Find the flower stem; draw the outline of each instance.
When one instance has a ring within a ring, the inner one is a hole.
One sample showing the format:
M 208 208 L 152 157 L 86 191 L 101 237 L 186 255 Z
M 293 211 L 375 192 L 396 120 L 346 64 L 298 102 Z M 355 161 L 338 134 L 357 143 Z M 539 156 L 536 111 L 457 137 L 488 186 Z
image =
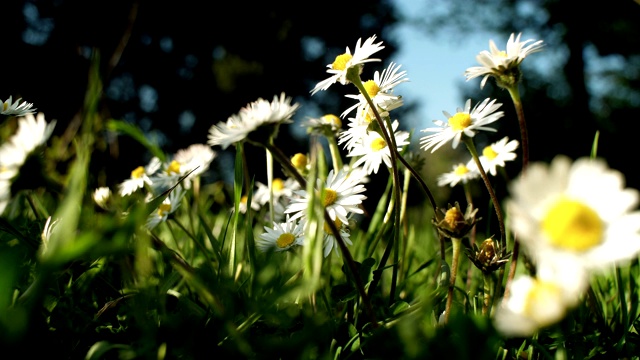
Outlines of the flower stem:
M 460 252 L 461 244 L 461 239 L 455 238 L 451 238 L 452 244 L 452 260 L 449 286 L 448 289 L 447 300 L 445 310 L 445 323 L 448 323 L 451 311 L 453 300 L 453 295 L 457 276 L 457 272 Z
M 486 173 L 480 161 L 477 151 L 473 142 L 471 138 L 463 135 L 462 139 L 466 145 L 472 156 L 475 162 L 483 180 L 493 203 L 499 224 L 500 232 L 501 235 L 500 240 L 501 249 L 505 249 L 506 247 L 505 229 L 503 216 L 501 207 L 498 199 Z
M 490 310 L 492 305 L 493 299 L 493 294 L 495 286 L 495 281 L 493 272 L 483 272 L 483 302 L 482 315 L 490 315 Z
M 518 88 L 517 85 L 507 87 L 515 108 L 518 119 L 521 137 L 522 161 L 522 167 L 521 174 L 523 174 L 527 167 L 529 162 L 529 149 L 528 132 L 521 100 Z M 510 289 L 510 285 L 515 275 L 519 253 L 519 242 L 517 239 L 516 234 L 514 234 L 514 242 L 511 261 L 506 283 L 505 285 L 504 298 L 507 298 Z M 506 251 L 506 247 L 502 247 L 503 251 Z
M 326 224 L 330 227 L 331 231 L 335 237 L 344 257 L 344 260 L 348 267 L 351 273 L 356 286 L 357 290 L 361 297 L 366 310 L 370 318 L 371 325 L 375 328 L 379 326 L 376 319 L 374 311 L 357 268 L 354 260 L 349 251 L 343 238 L 341 237 L 340 232 L 326 210 L 324 212 L 324 219 Z M 302 188 L 306 188 L 306 180 L 297 170 L 282 151 L 273 144 L 268 143 L 266 144 L 260 144 L 268 149 L 277 161 L 285 168 L 287 172 L 297 180 Z

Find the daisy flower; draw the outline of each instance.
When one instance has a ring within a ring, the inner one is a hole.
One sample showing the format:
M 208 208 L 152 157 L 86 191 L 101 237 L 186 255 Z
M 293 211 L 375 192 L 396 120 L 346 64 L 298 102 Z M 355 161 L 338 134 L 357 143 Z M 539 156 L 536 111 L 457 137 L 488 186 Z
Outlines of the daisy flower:
M 108 211 L 111 207 L 112 193 L 110 187 L 98 187 L 93 191 L 92 197 L 95 203 L 101 208 Z
M 325 223 L 324 226 L 323 254 L 326 258 L 333 249 L 339 258 L 340 256 L 340 251 L 338 250 L 339 246 L 338 247 L 337 239 L 333 233 L 329 225 Z M 339 231 L 341 237 L 347 245 L 354 245 L 350 239 L 350 233 L 348 227 L 348 223 L 344 223 L 339 219 L 335 219 L 334 223 Z
M 485 50 L 481 52 L 476 56 L 476 60 L 482 65 L 466 69 L 464 74 L 467 81 L 477 77 L 484 76 L 480 84 L 482 89 L 491 75 L 497 78 L 504 75 L 508 75 L 512 70 L 517 69 L 520 64 L 528 55 L 542 50 L 543 44 L 542 40 L 536 41 L 532 39 L 524 41 L 520 41 L 521 33 L 516 36 L 512 33 L 509 38 L 506 47 L 506 51 L 499 50 L 492 39 L 489 43 L 490 47 L 490 51 Z
M 283 123 L 289 123 L 293 122 L 291 118 L 299 107 L 299 104 L 291 104 L 292 98 L 286 97 L 284 93 L 281 93 L 280 97 L 274 96 L 273 101 L 270 102 L 261 98 L 243 107 L 238 114 L 231 115 L 226 122 L 214 125 L 210 128 L 208 136 L 208 144 L 212 146 L 220 145 L 224 149 L 231 145 L 244 140 L 252 136 L 256 136 L 258 141 L 265 140 L 264 136 L 269 137 L 274 135 L 279 125 Z
M 52 234 L 54 230 L 60 219 L 52 220 L 52 216 L 49 216 L 46 221 L 41 234 L 41 245 L 38 251 L 40 256 L 42 257 L 46 255 L 49 249 L 49 245 Z
M 3 213 L 9 202 L 11 197 L 10 186 L 11 185 L 10 181 L 2 179 L 0 179 L 0 215 Z
M 385 110 L 389 107 L 397 108 L 403 104 L 401 96 L 392 94 L 394 89 L 400 83 L 410 81 L 406 76 L 406 71 L 398 72 L 401 66 L 391 62 L 389 67 L 383 70 L 381 74 L 377 71 L 374 74 L 374 79 L 362 83 L 374 105 L 378 108 Z M 358 102 L 343 112 L 341 115 L 342 119 L 357 108 L 361 111 L 368 111 L 369 105 L 363 94 L 348 94 L 346 97 L 358 100 Z
M 452 140 L 452 148 L 456 149 L 463 136 L 472 137 L 480 130 L 491 131 L 495 132 L 497 130 L 484 126 L 496 121 L 504 115 L 503 111 L 496 111 L 503 105 L 500 103 L 495 103 L 496 99 L 492 100 L 488 98 L 477 104 L 471 110 L 471 99 L 467 100 L 464 109 L 458 108 L 456 114 L 452 115 L 445 111 L 442 113 L 447 117 L 448 121 L 434 120 L 435 127 L 423 129 L 422 132 L 434 132 L 432 134 L 422 137 L 420 141 L 422 149 L 426 151 L 432 148 L 431 152 L 433 152 L 448 142 Z
M 460 163 L 454 165 L 451 172 L 445 173 L 439 176 L 437 180 L 437 186 L 446 186 L 455 187 L 459 183 L 465 184 L 471 180 L 478 178 L 480 174 L 472 159 L 468 164 Z
M 494 176 L 497 174 L 497 167 L 505 167 L 505 162 L 514 160 L 516 157 L 515 151 L 519 145 L 518 140 L 513 140 L 509 141 L 508 137 L 505 137 L 500 140 L 491 144 L 483 149 L 482 154 L 479 159 L 485 171 Z
M 347 156 L 350 157 L 361 157 L 352 165 L 357 167 L 362 164 L 364 171 L 368 174 L 377 173 L 382 162 L 389 168 L 392 166 L 390 150 L 389 146 L 381 135 L 376 131 L 368 131 L 351 149 Z M 402 152 L 402 146 L 409 145 L 408 138 L 410 134 L 405 131 L 396 131 L 400 123 L 396 119 L 392 124 L 393 132 L 398 150 Z
M 306 127 L 308 133 L 312 133 L 322 135 L 335 134 L 340 132 L 342 126 L 342 122 L 340 118 L 333 114 L 326 114 L 319 118 L 311 118 L 301 124 Z
M 576 306 L 588 287 L 588 277 L 585 271 L 570 260 L 553 264 L 543 263 L 539 264 L 536 276 L 522 275 L 515 278 L 511 284 L 509 295 L 497 309 L 494 318 L 494 326 L 503 335 L 511 337 L 530 337 L 540 330 L 556 324 L 566 317 L 568 312 Z
M 186 192 L 182 186 L 176 186 L 163 201 L 158 207 L 156 211 L 152 212 L 148 217 L 146 223 L 146 228 L 150 230 L 154 228 L 159 224 L 167 220 L 168 216 L 176 211 L 180 204 Z
M 264 225 L 265 232 L 260 235 L 260 239 L 256 243 L 256 247 L 263 252 L 273 251 L 278 252 L 289 250 L 296 246 L 300 246 L 304 244 L 305 233 L 304 230 L 304 221 L 294 222 L 288 216 L 285 222 L 278 223 L 274 223 L 272 229 Z
M 121 196 L 126 196 L 130 195 L 142 187 L 146 184 L 152 187 L 153 183 L 151 178 L 160 168 L 162 164 L 160 160 L 156 157 L 153 157 L 145 167 L 139 166 L 131 171 L 131 177 L 118 185 L 119 192 Z
M 20 103 L 21 98 L 19 98 L 14 102 L 12 102 L 12 95 L 7 100 L 1 103 L 0 114 L 4 115 L 21 116 L 31 114 L 37 110 L 36 108 L 32 108 L 33 104 L 25 101 Z
M 212 150 L 210 146 L 203 144 L 193 144 L 187 148 L 179 150 L 174 156 L 171 161 L 163 165 L 163 171 L 158 173 L 152 180 L 153 184 L 162 187 L 169 187 L 175 185 L 179 179 L 188 174 L 187 178 L 184 179 L 182 183 L 186 189 L 190 189 L 192 180 L 208 170 L 211 163 L 217 154 Z
M 566 156 L 559 155 L 553 159 L 550 165 L 542 163 L 531 164 L 509 187 L 510 195 L 506 202 L 506 206 L 510 228 L 514 231 L 522 245 L 530 254 L 534 260 L 549 260 L 557 258 L 560 262 L 572 257 L 586 269 L 593 270 L 604 268 L 636 257 L 640 251 L 640 212 L 634 209 L 638 206 L 639 194 L 637 190 L 624 187 L 624 174 L 608 168 L 604 160 L 598 159 L 581 158 L 573 162 Z
M 344 223 L 348 223 L 347 217 L 349 213 L 355 213 L 362 214 L 363 210 L 358 207 L 367 196 L 360 194 L 366 190 L 364 186 L 359 183 L 359 177 L 348 176 L 347 171 L 341 170 L 336 173 L 332 169 L 328 175 L 324 186 L 318 180 L 318 186 L 323 189 L 323 194 L 322 201 L 325 208 L 332 220 L 340 219 Z M 306 190 L 299 190 L 294 192 L 300 198 L 293 198 L 284 213 L 295 213 L 291 218 L 293 220 L 304 217 L 309 206 L 309 197 Z
M 5 143 L 0 148 L 0 170 L 4 169 L 4 171 L 11 168 L 18 168 L 23 164 L 28 156 L 37 148 L 44 144 L 50 137 L 56 124 L 56 121 L 47 122 L 43 113 L 38 113 L 36 117 L 32 114 L 27 114 L 23 117 L 18 118 L 18 127 L 16 133 Z
M 368 62 L 381 61 L 380 59 L 372 58 L 368 58 L 373 54 L 383 49 L 382 42 L 374 43 L 377 35 L 373 35 L 362 44 L 359 38 L 356 44 L 352 55 L 348 46 L 346 52 L 336 57 L 333 63 L 327 65 L 327 73 L 331 74 L 330 77 L 318 83 L 311 91 L 311 96 L 321 90 L 326 90 L 334 83 L 339 82 L 344 85 L 350 82 L 347 78 L 348 71 L 353 68 L 357 68 L 359 75 L 362 71 L 363 65 Z

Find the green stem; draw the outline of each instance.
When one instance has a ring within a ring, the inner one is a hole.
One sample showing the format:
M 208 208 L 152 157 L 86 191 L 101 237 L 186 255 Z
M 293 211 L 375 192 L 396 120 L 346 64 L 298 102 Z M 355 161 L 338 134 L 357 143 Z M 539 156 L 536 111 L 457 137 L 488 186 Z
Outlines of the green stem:
M 483 272 L 483 303 L 482 314 L 486 316 L 486 315 L 490 315 L 491 311 L 490 310 L 492 306 L 493 298 L 493 294 L 495 286 L 495 281 L 493 272 Z
M 471 137 L 463 135 L 462 140 L 466 145 L 472 156 L 475 162 L 483 180 L 493 203 L 499 224 L 500 232 L 501 235 L 500 240 L 501 249 L 505 249 L 506 247 L 505 229 L 503 216 L 501 207 L 498 199 L 486 173 L 480 161 L 477 151 Z
M 460 252 L 461 244 L 461 239 L 451 238 L 452 244 L 452 260 L 450 276 L 450 280 L 448 289 L 447 300 L 445 310 L 445 323 L 448 323 L 451 311 L 453 300 L 454 290 L 457 276 L 457 272 Z
M 324 218 L 325 222 L 330 228 L 332 233 L 335 237 L 345 261 L 351 273 L 366 310 L 370 318 L 370 322 L 374 328 L 380 326 L 377 322 L 374 311 L 355 263 L 348 248 L 334 222 L 326 210 L 324 212 Z M 307 184 L 306 180 L 291 163 L 287 157 L 279 148 L 269 142 L 268 144 L 260 144 L 268 149 L 279 163 L 285 168 L 288 173 L 296 179 L 302 188 L 306 188 Z
M 333 164 L 334 172 L 338 172 L 339 171 L 343 168 L 343 164 L 342 159 L 340 155 L 339 148 L 336 141 L 335 136 L 331 135 L 332 136 L 326 136 L 328 143 Z
M 522 175 L 528 166 L 529 160 L 529 149 L 528 132 L 526 122 L 518 88 L 517 85 L 507 87 L 515 108 L 518 119 L 521 137 L 522 161 L 522 168 L 521 173 Z M 517 239 L 516 234 L 514 234 L 514 243 L 510 265 L 505 286 L 504 298 L 508 297 L 511 282 L 515 276 L 519 254 L 519 242 Z M 504 269 L 502 269 L 500 279 L 502 279 L 502 274 L 504 273 Z M 506 251 L 506 247 L 502 247 L 503 251 Z

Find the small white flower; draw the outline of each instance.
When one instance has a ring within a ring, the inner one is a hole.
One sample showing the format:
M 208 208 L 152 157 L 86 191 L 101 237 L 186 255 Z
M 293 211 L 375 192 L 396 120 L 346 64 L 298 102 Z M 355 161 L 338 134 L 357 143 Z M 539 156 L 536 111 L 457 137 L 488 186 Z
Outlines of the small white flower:
M 523 247 L 535 261 L 553 261 L 564 261 L 568 258 L 575 258 L 577 263 L 590 270 L 602 269 L 636 257 L 640 252 L 640 211 L 636 210 L 640 196 L 637 190 L 624 187 L 624 177 L 622 173 L 608 168 L 605 162 L 600 159 L 581 158 L 573 162 L 566 156 L 559 155 L 548 165 L 544 163 L 534 163 L 529 165 L 526 171 L 511 183 L 509 188 L 510 196 L 506 201 L 507 218 L 510 226 L 518 238 Z
M 374 74 L 374 79 L 366 81 L 363 84 L 368 94 L 376 108 L 386 111 L 397 108 L 403 104 L 401 96 L 393 94 L 393 90 L 399 84 L 410 80 L 406 77 L 406 71 L 398 72 L 401 66 L 391 62 L 389 67 L 383 70 L 381 74 L 377 71 Z M 340 116 L 343 118 L 356 109 L 359 111 L 368 111 L 370 107 L 363 94 L 352 95 L 352 93 L 345 96 L 351 98 L 358 100 L 358 102 L 343 112 Z
M 0 215 L 3 213 L 9 202 L 11 198 L 11 194 L 10 189 L 11 184 L 9 180 L 0 179 Z
M 163 201 L 159 206 L 156 211 L 150 214 L 147 219 L 146 224 L 147 229 L 152 229 L 162 222 L 166 221 L 169 215 L 173 213 L 178 209 L 185 194 L 186 193 L 182 186 L 176 186 Z
M 324 231 L 323 254 L 326 258 L 333 249 L 339 258 L 340 254 L 339 246 L 337 242 L 337 239 L 331 230 L 330 226 L 325 223 L 324 226 Z M 338 218 L 333 221 L 336 227 L 339 231 L 340 236 L 344 242 L 348 245 L 354 245 L 350 239 L 350 234 L 348 226 L 348 223 L 343 222 Z
M 540 330 L 560 322 L 567 314 L 573 308 L 577 305 L 588 286 L 588 274 L 579 266 L 574 263 L 569 258 L 566 262 L 544 263 L 538 264 L 536 277 L 521 275 L 515 278 L 510 287 L 509 295 L 497 309 L 494 319 L 494 324 L 497 330 L 507 337 L 530 337 Z
M 449 121 L 436 120 L 432 121 L 439 127 L 427 128 L 421 132 L 433 132 L 433 134 L 422 137 L 420 141 L 422 149 L 426 151 L 432 148 L 431 152 L 433 152 L 448 142 L 452 140 L 452 148 L 456 149 L 463 136 L 472 137 L 480 130 L 496 132 L 496 130 L 485 125 L 496 121 L 504 115 L 503 111 L 496 111 L 503 105 L 500 103 L 495 103 L 496 99 L 492 100 L 488 98 L 476 105 L 471 110 L 471 99 L 467 100 L 464 109 L 458 108 L 456 114 L 452 115 L 445 111 L 443 113 Z
M 25 101 L 20 103 L 21 98 L 19 98 L 14 102 L 12 102 L 12 95 L 7 100 L 1 103 L 0 114 L 5 115 L 17 116 L 21 116 L 31 114 L 37 110 L 36 108 L 32 108 L 33 104 Z
M 163 171 L 157 173 L 157 175 L 151 179 L 153 184 L 159 188 L 164 189 L 175 185 L 180 179 L 188 174 L 181 184 L 187 189 L 191 188 L 192 180 L 208 170 L 211 163 L 217 154 L 212 150 L 210 146 L 203 144 L 193 144 L 187 148 L 179 150 L 174 156 L 172 160 L 163 165 Z
M 260 239 L 256 243 L 256 247 L 263 252 L 273 251 L 277 252 L 289 250 L 296 246 L 300 246 L 304 244 L 305 233 L 304 228 L 305 228 L 304 221 L 294 222 L 287 217 L 286 222 L 274 223 L 272 228 L 264 226 L 265 232 L 260 235 Z
M 131 177 L 118 185 L 119 192 L 121 196 L 126 196 L 130 195 L 139 189 L 144 187 L 145 183 L 146 184 L 152 187 L 153 183 L 150 177 L 155 174 L 162 165 L 161 161 L 157 157 L 153 157 L 150 161 L 145 167 L 139 166 L 131 171 Z
M 514 152 L 519 145 L 518 140 L 513 140 L 509 141 L 507 136 L 502 139 L 487 146 L 483 149 L 482 154 L 479 158 L 484 170 L 494 176 L 497 174 L 497 167 L 505 167 L 505 162 L 514 160 L 517 156 Z
M 361 157 L 352 165 L 357 167 L 363 163 L 363 169 L 369 176 L 372 172 L 377 174 L 379 167 L 383 161 L 388 168 L 392 167 L 391 159 L 390 146 L 378 132 L 374 131 L 367 131 L 364 135 L 351 149 L 347 156 L 352 157 Z M 402 146 L 409 145 L 408 138 L 410 134 L 405 131 L 396 131 L 400 123 L 396 119 L 392 124 L 393 132 L 392 136 L 394 136 L 398 152 L 402 151 Z
M 349 176 L 346 171 L 342 170 L 335 173 L 331 170 L 324 185 L 318 179 L 318 187 L 323 188 L 323 195 L 322 202 L 331 219 L 335 221 L 336 217 L 344 223 L 348 222 L 347 217 L 349 213 L 355 213 L 362 214 L 363 210 L 358 207 L 367 196 L 360 194 L 366 190 L 364 186 L 359 183 L 360 178 Z M 293 198 L 284 213 L 293 213 L 292 220 L 305 216 L 307 210 L 309 206 L 309 197 L 305 189 L 294 192 L 300 198 Z
M 291 105 L 291 97 L 286 97 L 284 93 L 281 93 L 280 97 L 274 96 L 272 103 L 261 98 L 249 104 L 241 109 L 239 113 L 233 115 L 224 123 L 220 123 L 212 126 L 209 131 L 208 140 L 208 144 L 212 146 L 220 145 L 224 149 L 231 145 L 244 140 L 253 132 L 264 126 L 277 127 L 279 124 L 292 122 L 292 116 L 299 107 L 298 103 Z M 269 134 L 273 134 L 273 129 L 269 129 Z
M 522 61 L 530 54 L 542 50 L 543 44 L 542 40 L 536 41 L 532 39 L 524 41 L 520 41 L 521 33 L 516 36 L 513 32 L 507 41 L 506 51 L 499 50 L 493 40 L 489 41 L 490 51 L 484 50 L 475 57 L 482 66 L 471 67 L 466 70 L 464 74 L 467 81 L 477 77 L 484 76 L 481 82 L 482 89 L 490 76 L 499 76 L 519 66 Z
M 49 249 L 49 244 L 51 237 L 53 231 L 59 220 L 59 219 L 52 221 L 52 217 L 50 215 L 46 220 L 41 236 L 41 245 L 39 249 L 39 253 L 41 257 L 46 255 Z
M 349 47 L 346 48 L 346 52 L 336 57 L 333 63 L 327 65 L 327 73 L 331 74 L 330 77 L 318 83 L 311 91 L 312 95 L 321 90 L 326 90 L 334 83 L 339 82 L 344 85 L 350 82 L 346 78 L 348 70 L 359 66 L 359 73 L 362 73 L 363 63 L 378 61 L 381 59 L 369 58 L 371 55 L 383 49 L 382 42 L 374 43 L 376 36 L 374 35 L 369 38 L 361 45 L 361 39 L 358 39 L 354 49 L 354 53 L 352 55 Z
M 95 189 L 92 196 L 94 201 L 97 205 L 103 209 L 108 210 L 110 209 L 110 204 L 112 193 L 111 194 L 111 189 L 108 187 L 100 187 Z
M 341 119 L 337 116 L 333 114 L 326 114 L 318 118 L 311 118 L 301 124 L 306 127 L 308 133 L 313 133 L 321 135 L 326 135 L 328 132 L 333 134 L 341 132 L 342 123 Z
M 454 165 L 451 172 L 445 173 L 439 176 L 437 180 L 437 186 L 446 186 L 455 187 L 459 183 L 465 184 L 471 180 L 478 178 L 480 175 L 475 164 L 473 160 L 466 164 L 460 163 Z

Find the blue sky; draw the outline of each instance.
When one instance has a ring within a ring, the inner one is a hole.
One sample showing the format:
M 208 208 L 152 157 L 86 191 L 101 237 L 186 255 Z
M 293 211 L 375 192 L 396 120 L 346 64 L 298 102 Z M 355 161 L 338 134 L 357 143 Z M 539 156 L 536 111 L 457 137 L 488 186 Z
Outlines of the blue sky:
M 468 67 L 478 65 L 475 57 L 480 51 L 489 49 L 489 41 L 492 37 L 498 46 L 506 44 L 506 38 L 496 37 L 486 33 L 479 33 L 454 44 L 448 43 L 451 37 L 443 36 L 431 37 L 415 28 L 410 24 L 401 22 L 392 33 L 399 38 L 399 50 L 392 59 L 382 59 L 385 67 L 391 60 L 402 65 L 402 69 L 406 70 L 410 81 L 399 85 L 395 88 L 394 93 L 402 96 L 408 101 L 416 101 L 420 108 L 417 115 L 404 121 L 417 129 L 421 129 L 432 125 L 432 119 L 443 119 L 442 110 L 454 113 L 457 107 L 461 107 L 465 103 L 459 90 L 463 86 L 477 86 L 479 91 L 480 79 L 473 79 L 467 83 L 463 74 Z M 407 0 L 393 0 L 395 4 L 404 16 L 424 16 L 429 13 L 425 1 Z

